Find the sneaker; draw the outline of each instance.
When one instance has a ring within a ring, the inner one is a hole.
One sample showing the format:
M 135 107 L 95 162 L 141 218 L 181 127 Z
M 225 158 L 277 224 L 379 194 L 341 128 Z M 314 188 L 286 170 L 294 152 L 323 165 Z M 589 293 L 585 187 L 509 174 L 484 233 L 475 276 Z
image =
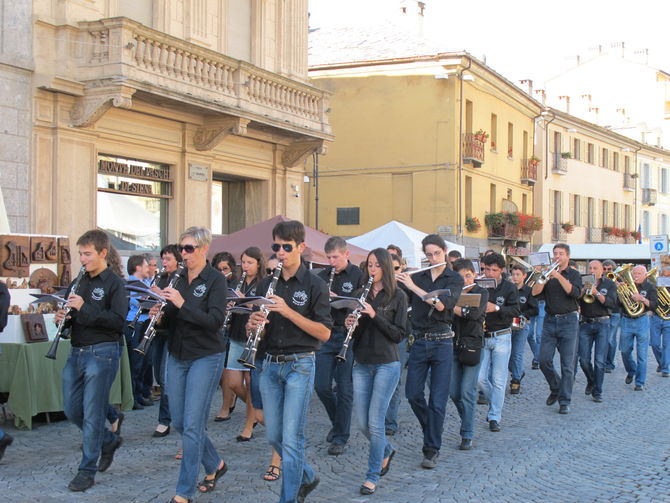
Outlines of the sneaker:
M 122 438 L 117 436 L 116 438 L 107 444 L 103 445 L 98 467 L 98 471 L 103 472 L 107 470 L 111 465 L 113 461 L 115 451 L 122 445 Z
M 333 428 L 328 433 L 326 437 L 326 441 L 329 443 L 332 443 L 335 435 Z
M 10 435 L 5 433 L 3 437 L 1 438 L 0 439 L 0 460 L 3 458 L 6 448 L 13 443 L 13 439 Z
M 670 373 L 666 372 L 662 372 L 662 377 L 667 378 L 665 377 L 670 377 Z
M 530 367 L 534 370 L 536 370 L 540 368 L 539 362 L 533 361 L 532 363 L 532 367 Z
M 463 438 L 459 446 L 459 450 L 470 450 L 472 447 L 472 439 L 469 439 Z
M 94 485 L 94 478 L 88 473 L 80 470 L 77 474 L 68 485 L 68 489 L 74 492 L 79 492 L 84 491 Z
M 634 387 L 634 391 L 640 391 L 644 390 L 644 386 L 641 385 L 637 385 Z
M 561 404 L 559 408 L 559 413 L 562 414 L 569 414 L 570 410 L 570 409 L 569 405 L 565 404 Z
M 333 443 L 329 446 L 328 451 L 327 451 L 329 455 L 339 455 L 343 453 L 344 451 L 344 444 L 337 443 Z
M 546 405 L 549 406 L 555 404 L 558 399 L 558 394 L 551 393 L 546 400 Z
M 492 420 L 490 421 L 489 422 L 489 428 L 491 432 L 498 432 L 501 430 L 500 423 L 499 425 L 498 421 Z
M 631 384 L 633 382 L 634 376 L 632 375 L 627 375 L 625 379 L 625 383 L 627 384 Z
M 593 390 L 593 386 L 591 384 L 587 384 L 586 388 L 585 389 L 585 394 L 590 396 Z
M 520 380 L 514 379 L 512 379 L 510 385 L 510 394 L 519 394 L 520 392 Z
M 426 469 L 432 469 L 436 467 L 437 461 L 439 455 L 440 454 L 436 452 L 434 453 L 424 454 L 424 458 L 421 464 L 422 467 Z
M 592 399 L 593 399 L 594 402 L 599 403 L 603 402 L 603 400 L 601 396 L 597 395 L 593 395 Z
M 385 431 L 385 435 L 388 436 L 394 436 L 396 432 L 396 430 L 390 428 L 386 428 Z
M 315 475 L 313 481 L 309 483 L 303 484 L 300 486 L 297 499 L 298 503 L 304 503 L 305 499 L 318 485 L 320 481 L 319 477 Z

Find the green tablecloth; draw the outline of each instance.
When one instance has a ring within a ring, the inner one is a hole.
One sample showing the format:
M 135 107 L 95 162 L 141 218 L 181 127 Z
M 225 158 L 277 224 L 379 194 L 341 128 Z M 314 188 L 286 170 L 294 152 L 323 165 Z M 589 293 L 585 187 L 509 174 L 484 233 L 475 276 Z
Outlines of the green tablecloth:
M 71 349 L 70 340 L 60 340 L 56 360 L 47 359 L 45 355 L 53 342 L 46 342 L 26 344 L 0 344 L 0 392 L 10 392 L 7 404 L 15 415 L 15 427 L 32 429 L 32 417 L 38 413 L 59 411 L 63 411 L 62 372 Z M 133 397 L 128 355 L 124 349 L 121 359 L 120 367 L 110 393 L 110 403 L 121 404 L 122 410 L 130 410 L 133 405 Z

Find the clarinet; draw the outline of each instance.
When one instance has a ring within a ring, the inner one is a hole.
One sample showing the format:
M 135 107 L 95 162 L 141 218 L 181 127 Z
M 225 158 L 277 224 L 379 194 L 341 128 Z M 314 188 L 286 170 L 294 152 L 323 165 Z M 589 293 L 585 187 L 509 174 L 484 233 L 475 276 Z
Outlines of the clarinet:
M 128 328 L 134 331 L 137 322 L 142 313 L 143 309 L 139 307 L 132 321 L 128 324 Z M 149 286 L 150 289 L 155 285 L 158 279 L 163 276 L 166 272 L 166 268 L 164 266 L 153 278 L 151 283 Z
M 232 314 L 231 310 L 227 308 L 227 310 L 222 327 L 226 331 L 229 327 L 230 321 Z M 235 287 L 235 291 L 240 291 L 244 284 L 247 274 L 247 272 L 243 272 L 241 276 L 240 280 L 236 288 Z
M 357 327 L 359 318 L 361 317 L 361 307 L 359 306 L 351 313 L 355 316 L 355 320 L 349 328 L 345 337 L 342 348 L 338 355 L 336 357 L 337 360 L 341 362 L 346 362 L 346 354 L 348 350 L 354 332 Z M 359 300 L 361 303 L 366 300 L 373 283 L 373 277 L 371 276 L 368 281 L 362 294 Z
M 335 269 L 334 265 L 331 269 L 329 274 L 328 289 L 329 293 L 331 291 L 335 273 Z
M 146 329 L 143 337 L 137 347 L 133 349 L 135 351 L 145 356 L 156 334 L 156 330 L 155 326 L 161 317 L 163 309 L 167 305 L 167 301 L 160 301 L 160 308 L 157 314 L 151 317 L 151 319 Z M 174 288 L 179 280 L 184 271 L 185 267 L 184 263 L 180 262 L 175 273 L 166 288 Z
M 65 315 L 58 325 L 56 334 L 53 342 L 48 352 L 44 357 L 55 360 L 57 356 L 57 350 L 60 338 L 67 339 L 69 336 L 70 328 L 65 328 L 66 321 L 72 310 L 71 306 L 65 309 Z M 70 294 L 76 294 L 80 283 L 86 271 L 85 266 L 82 266 L 70 290 Z
M 269 315 L 269 311 L 265 305 L 261 305 L 260 310 L 264 315 L 263 320 L 258 325 L 256 329 L 248 338 L 243 351 L 238 360 L 239 363 L 250 369 L 256 369 L 255 360 L 262 333 L 264 329 L 265 321 Z M 269 297 L 273 295 L 282 270 L 283 265 L 280 261 L 275 269 L 269 286 L 267 291 L 264 297 Z

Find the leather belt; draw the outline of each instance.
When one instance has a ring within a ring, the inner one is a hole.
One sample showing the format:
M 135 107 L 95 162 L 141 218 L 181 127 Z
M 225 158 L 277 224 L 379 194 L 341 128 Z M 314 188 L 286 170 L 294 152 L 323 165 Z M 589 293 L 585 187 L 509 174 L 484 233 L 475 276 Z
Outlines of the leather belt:
M 454 338 L 454 334 L 453 330 L 448 332 L 424 333 L 413 334 L 414 340 L 436 341 Z
M 497 331 L 489 332 L 485 332 L 484 338 L 491 338 L 504 335 L 511 334 L 511 331 L 512 332 L 510 328 L 505 328 L 507 329 L 502 329 Z
M 314 351 L 310 352 L 302 353 L 283 355 L 276 355 L 266 354 L 265 362 L 273 363 L 284 363 L 296 361 L 300 359 L 315 355 Z
M 571 312 L 559 314 L 547 314 L 547 316 L 554 318 L 563 318 L 572 315 L 577 314 L 577 311 L 571 311 Z
M 610 316 L 608 314 L 607 316 L 593 317 L 590 318 L 586 317 L 582 317 L 579 322 L 586 323 L 592 323 L 604 321 L 608 321 L 610 320 Z

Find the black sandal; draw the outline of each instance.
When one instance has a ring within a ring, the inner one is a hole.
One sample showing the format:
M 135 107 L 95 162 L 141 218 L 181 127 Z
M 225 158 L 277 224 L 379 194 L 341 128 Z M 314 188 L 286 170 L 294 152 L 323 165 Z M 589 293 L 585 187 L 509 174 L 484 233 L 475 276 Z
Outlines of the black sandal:
M 167 503 L 181 503 L 176 500 L 176 497 L 174 497 Z M 188 503 L 192 503 L 193 500 L 191 499 L 187 499 L 186 502 Z
M 278 466 L 274 465 L 270 465 L 265 473 L 262 478 L 267 481 L 275 481 L 279 479 L 281 474 L 281 468 Z
M 226 473 L 228 468 L 225 462 L 222 467 L 216 471 L 213 479 L 208 479 L 207 476 L 198 484 L 198 490 L 202 493 L 207 493 L 213 491 L 216 487 L 218 479 L 222 477 Z

